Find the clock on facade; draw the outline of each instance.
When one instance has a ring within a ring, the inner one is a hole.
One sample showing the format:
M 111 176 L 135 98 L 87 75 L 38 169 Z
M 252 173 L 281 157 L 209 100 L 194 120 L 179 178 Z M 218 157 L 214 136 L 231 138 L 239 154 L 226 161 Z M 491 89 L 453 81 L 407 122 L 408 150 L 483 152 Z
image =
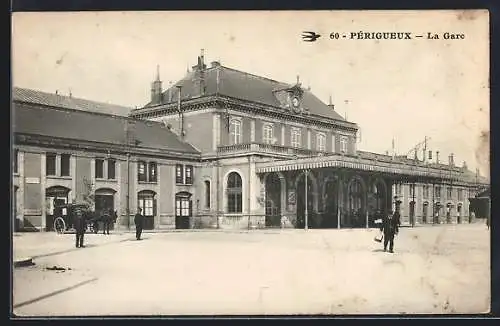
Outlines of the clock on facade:
M 292 100 L 292 104 L 294 108 L 297 108 L 299 105 L 299 101 L 298 97 L 293 97 Z

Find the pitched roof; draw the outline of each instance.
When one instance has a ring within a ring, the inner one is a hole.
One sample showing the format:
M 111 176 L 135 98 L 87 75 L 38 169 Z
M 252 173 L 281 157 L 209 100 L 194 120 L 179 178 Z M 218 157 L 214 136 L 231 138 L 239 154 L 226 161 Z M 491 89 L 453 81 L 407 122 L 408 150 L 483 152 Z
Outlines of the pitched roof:
M 275 91 L 292 87 L 293 85 L 266 78 L 216 64 L 216 65 L 204 70 L 204 76 L 206 88 L 205 92 L 205 96 L 216 95 L 226 96 L 246 101 L 259 103 L 276 107 L 280 107 L 280 104 L 274 93 Z M 198 72 L 195 69 L 164 92 L 163 97 L 164 103 L 176 102 L 177 98 L 177 91 L 176 86 L 182 86 L 182 98 L 185 99 L 197 97 L 201 95 L 199 87 L 196 82 Z M 302 104 L 304 107 L 309 109 L 310 113 L 319 116 L 337 120 L 345 121 L 345 119 L 307 89 L 303 89 Z M 149 107 L 155 104 L 150 102 L 144 107 Z M 169 99 L 169 93 L 173 95 Z
M 62 108 L 94 112 L 110 114 L 121 116 L 127 116 L 133 108 L 122 106 L 83 99 L 44 92 L 36 90 L 17 87 L 13 87 L 12 100 L 22 102 L 26 102 L 36 104 L 52 106 Z
M 149 148 L 184 153 L 200 154 L 193 146 L 185 142 L 161 123 L 151 121 L 137 120 L 125 117 L 70 109 L 39 106 L 13 101 L 13 132 L 68 139 L 89 141 L 121 145 L 126 145 L 127 125 L 128 124 L 129 132 L 138 142 L 137 148 Z

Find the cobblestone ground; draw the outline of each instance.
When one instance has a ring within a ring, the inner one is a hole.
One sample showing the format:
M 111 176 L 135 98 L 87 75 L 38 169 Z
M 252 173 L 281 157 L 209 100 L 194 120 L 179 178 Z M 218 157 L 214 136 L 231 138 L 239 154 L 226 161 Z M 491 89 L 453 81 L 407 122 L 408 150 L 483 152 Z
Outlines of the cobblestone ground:
M 86 239 L 87 248 L 74 249 L 74 235 L 38 234 L 23 234 L 14 237 L 14 257 L 34 256 L 35 266 L 18 268 L 13 271 L 13 292 L 14 314 L 21 316 L 130 315 L 296 314 L 457 313 L 489 312 L 490 292 L 490 232 L 482 225 L 452 225 L 402 228 L 396 239 L 395 254 L 383 253 L 380 244 L 373 241 L 376 230 L 274 230 L 242 232 L 195 232 L 145 233 L 143 241 L 136 241 L 132 233 L 88 235 Z M 53 266 L 65 268 L 66 270 L 47 270 Z

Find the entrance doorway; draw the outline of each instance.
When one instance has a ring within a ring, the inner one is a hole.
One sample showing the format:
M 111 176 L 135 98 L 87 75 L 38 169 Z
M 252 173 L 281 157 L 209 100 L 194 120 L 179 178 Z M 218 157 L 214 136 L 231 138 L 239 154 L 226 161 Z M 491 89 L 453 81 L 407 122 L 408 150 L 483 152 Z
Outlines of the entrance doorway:
M 411 201 L 409 207 L 409 212 L 410 224 L 413 226 L 415 226 L 415 201 Z
M 422 208 L 423 206 L 422 211 L 422 223 L 425 224 L 429 221 L 427 221 L 428 219 L 428 202 L 424 202 Z
M 338 179 L 328 179 L 325 184 L 324 197 L 324 211 L 322 227 L 327 228 L 336 228 L 338 225 L 338 202 L 339 190 L 340 188 Z
M 46 189 L 46 230 L 49 231 L 53 230 L 54 221 L 56 217 L 62 216 L 62 205 L 68 204 L 68 196 L 70 189 L 62 186 L 54 186 Z
M 156 197 L 155 199 L 156 194 L 154 191 L 148 190 L 143 190 L 138 193 L 138 207 L 141 208 L 142 214 L 144 216 L 143 227 L 145 230 L 149 230 L 154 229 L 154 218 L 156 215 Z
M 297 183 L 296 190 L 296 211 L 297 217 L 296 224 L 296 228 L 305 228 L 305 209 L 306 205 L 305 190 L 305 174 L 302 174 L 299 178 Z M 316 226 L 315 221 L 316 215 L 313 211 L 314 190 L 313 183 L 310 176 L 308 174 L 307 181 L 307 200 L 308 222 L 308 228 Z
M 276 173 L 271 173 L 266 179 L 265 189 L 266 189 L 265 195 L 266 197 L 265 201 L 266 205 L 265 210 L 265 219 L 266 227 L 280 227 L 281 223 L 281 181 L 279 177 Z
M 458 204 L 457 207 L 457 223 L 460 224 L 461 224 L 462 207 L 462 204 Z
M 187 192 L 180 192 L 175 195 L 175 229 L 190 229 L 190 220 L 192 216 L 192 205 L 191 194 Z
M 106 188 L 102 188 L 95 191 L 95 212 L 98 214 L 102 214 L 107 211 L 109 214 L 113 214 L 114 210 L 115 210 L 114 205 L 114 199 L 115 191 L 112 189 Z M 102 231 L 103 227 L 102 222 L 99 222 L 98 229 Z M 114 224 L 110 224 L 110 230 L 114 229 Z

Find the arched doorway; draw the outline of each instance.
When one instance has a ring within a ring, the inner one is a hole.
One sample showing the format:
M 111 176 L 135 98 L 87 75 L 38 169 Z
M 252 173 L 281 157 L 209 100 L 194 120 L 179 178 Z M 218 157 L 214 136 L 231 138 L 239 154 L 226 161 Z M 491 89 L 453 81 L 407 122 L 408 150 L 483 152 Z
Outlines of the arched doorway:
M 154 229 L 154 218 L 156 215 L 156 205 L 157 207 L 156 198 L 156 192 L 149 190 L 143 190 L 138 193 L 138 208 L 141 208 L 144 219 L 144 223 L 143 225 L 146 230 Z
M 368 203 L 367 207 L 369 214 L 369 227 L 376 227 L 375 220 L 379 219 L 388 214 L 387 209 L 387 187 L 385 182 L 381 179 L 377 178 L 373 183 L 368 194 Z
M 54 219 L 57 217 L 62 215 L 62 207 L 60 206 L 67 204 L 69 200 L 68 197 L 70 189 L 62 186 L 53 186 L 46 189 L 46 197 L 45 195 L 46 203 L 46 230 L 53 230 Z
M 348 211 L 347 218 L 345 221 L 345 226 L 350 227 L 363 227 L 365 223 L 365 219 L 364 217 L 366 213 L 365 207 L 366 203 L 365 204 L 364 188 L 361 179 L 357 177 L 351 179 L 348 185 Z
M 192 204 L 191 193 L 187 192 L 178 192 L 175 196 L 175 229 L 190 229 L 190 220 L 192 216 Z
M 281 218 L 281 183 L 282 181 L 276 173 L 272 173 L 267 175 L 265 183 L 265 219 L 266 227 L 279 227 Z
M 115 210 L 114 203 L 114 198 L 116 191 L 110 188 L 100 188 L 95 191 L 95 213 L 102 214 L 106 212 L 111 215 Z M 103 228 L 102 221 L 98 227 L 101 231 Z M 110 227 L 111 231 L 114 227 L 114 224 L 111 224 Z
M 316 226 L 316 215 L 313 210 L 314 206 L 314 202 L 316 194 L 316 186 L 311 177 L 311 172 L 307 172 L 307 198 L 305 198 L 305 185 L 306 187 L 305 178 L 305 172 L 299 175 L 296 181 L 296 216 L 297 214 L 296 227 L 299 228 L 305 228 L 305 204 L 307 200 L 308 222 L 308 227 L 312 227 Z
M 339 182 L 338 178 L 328 178 L 324 185 L 323 203 L 324 209 L 324 213 L 322 223 L 322 227 L 327 228 L 337 228 L 338 224 L 339 193 L 340 189 Z
M 429 204 L 427 201 L 423 203 L 422 208 L 422 223 L 424 224 L 428 223 L 428 208 Z

